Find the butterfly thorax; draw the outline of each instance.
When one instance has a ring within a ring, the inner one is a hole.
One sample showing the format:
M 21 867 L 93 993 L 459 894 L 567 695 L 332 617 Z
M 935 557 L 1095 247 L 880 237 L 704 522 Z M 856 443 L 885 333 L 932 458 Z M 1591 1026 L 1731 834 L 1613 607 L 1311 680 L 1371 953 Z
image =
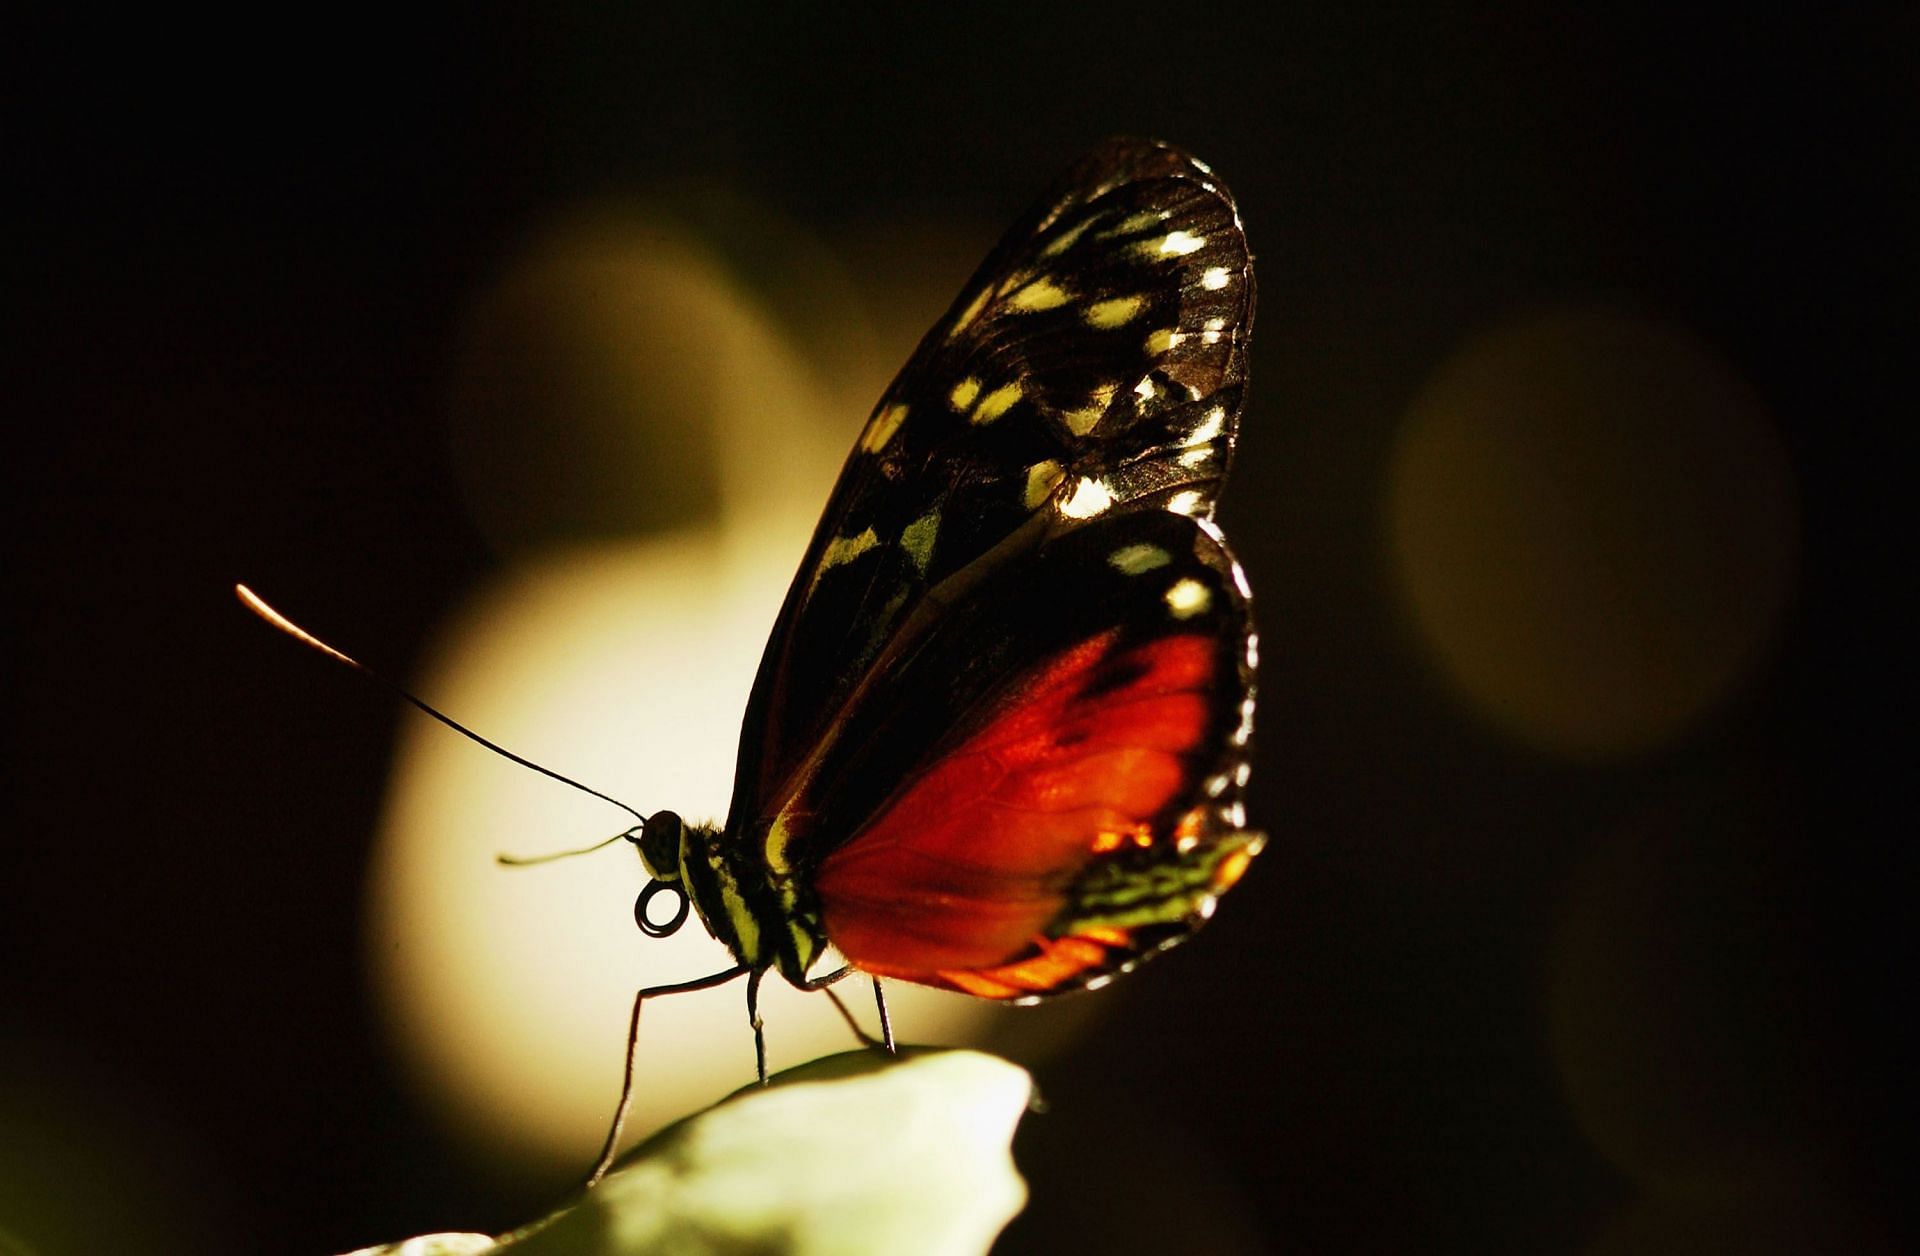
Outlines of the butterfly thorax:
M 681 827 L 676 871 L 693 907 L 710 934 L 727 946 L 739 962 L 757 970 L 777 966 L 790 983 L 801 984 L 826 946 L 817 908 L 802 899 L 798 879 L 770 874 L 765 864 L 743 857 L 748 845 L 729 836 L 719 825 L 689 822 Z

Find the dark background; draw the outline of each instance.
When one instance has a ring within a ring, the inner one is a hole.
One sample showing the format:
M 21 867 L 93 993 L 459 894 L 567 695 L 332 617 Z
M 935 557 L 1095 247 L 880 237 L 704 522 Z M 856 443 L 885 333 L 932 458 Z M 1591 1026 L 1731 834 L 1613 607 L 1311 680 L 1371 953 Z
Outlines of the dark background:
M 437 1228 L 503 1229 L 546 1202 L 481 1186 L 401 1095 L 361 984 L 362 867 L 399 711 L 240 615 L 226 589 L 251 575 L 404 668 L 439 614 L 500 560 L 466 516 L 440 411 L 454 311 L 547 206 L 693 175 L 734 187 L 823 236 L 899 216 L 976 222 L 981 248 L 1064 164 L 1108 133 L 1157 134 L 1203 155 L 1235 188 L 1260 260 L 1253 398 L 1225 519 L 1260 594 L 1266 661 L 1253 813 L 1277 839 L 1200 944 L 1141 972 L 1100 1032 L 1041 1073 L 1051 1105 L 1019 1145 L 1036 1197 L 1007 1250 L 1846 1250 L 1894 1246 L 1893 1019 L 1906 994 L 1892 851 L 1910 822 L 1865 820 L 1900 768 L 1869 717 L 1902 709 L 1908 654 L 1884 654 L 1886 589 L 1912 574 L 1885 434 L 1914 415 L 1888 353 L 1908 309 L 1913 160 L 1891 117 L 1911 94 L 1912 17 L 1686 23 L 1624 16 L 1237 16 L 1208 9 L 998 6 L 900 18 L 842 8 L 649 18 L 588 5 L 427 23 L 320 11 L 261 24 L 149 19 L 28 31 L 7 129 L 7 825 L 0 877 L 0 1122 L 10 1123 L 0 1230 L 64 1250 L 325 1252 Z M 1518 309 L 1571 296 L 1617 299 L 1689 327 L 1758 392 L 1791 457 L 1803 549 L 1780 634 L 1750 680 L 1678 739 L 1595 765 L 1540 756 L 1464 716 L 1411 645 L 1381 558 L 1378 481 L 1408 398 L 1463 336 Z M 1594 1137 L 1567 1099 L 1542 994 L 1570 878 L 1622 827 L 1644 836 L 1626 863 L 1656 868 L 1631 948 L 1657 977 L 1621 999 L 1624 1142 Z M 1752 1177 L 1675 1187 L 1619 1146 L 1765 1150 Z

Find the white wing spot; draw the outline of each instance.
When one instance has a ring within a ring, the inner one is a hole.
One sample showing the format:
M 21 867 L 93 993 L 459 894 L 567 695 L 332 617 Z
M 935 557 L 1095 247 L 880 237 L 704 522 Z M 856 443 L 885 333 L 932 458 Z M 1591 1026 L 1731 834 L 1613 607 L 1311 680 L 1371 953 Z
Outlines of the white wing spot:
M 956 321 L 948 334 L 949 339 L 957 337 L 977 318 L 990 296 L 990 292 L 983 288 L 974 298 Z
M 1171 555 L 1164 549 L 1154 544 L 1140 543 L 1123 547 L 1109 555 L 1108 562 L 1117 570 L 1126 575 L 1140 575 L 1164 566 L 1171 562 Z
M 900 539 L 901 547 L 923 576 L 927 571 L 938 529 L 940 512 L 937 508 L 915 520 L 903 529 Z
M 982 397 L 969 417 L 971 422 L 977 425 L 989 424 L 999 418 L 1022 397 L 1024 388 L 1018 383 L 1008 383 Z
M 1070 518 L 1081 519 L 1090 518 L 1106 510 L 1114 502 L 1110 490 L 1099 480 L 1083 476 L 1070 496 L 1059 504 L 1060 513 Z
M 1186 336 L 1176 330 L 1169 328 L 1155 331 L 1149 334 L 1145 342 L 1145 349 L 1150 355 L 1159 356 L 1179 346 Z
M 870 423 L 860 442 L 861 449 L 868 453 L 879 453 L 892 439 L 908 415 L 909 407 L 904 404 L 891 404 L 882 409 Z
M 1188 577 L 1175 582 L 1165 593 L 1164 598 L 1175 618 L 1185 620 L 1205 611 L 1211 604 L 1212 594 L 1209 588 L 1197 580 Z
M 1099 301 L 1088 307 L 1085 317 L 1087 323 L 1097 329 L 1108 330 L 1122 326 L 1137 316 L 1145 306 L 1145 299 L 1139 296 L 1128 296 Z
M 1224 427 L 1225 417 L 1224 407 L 1217 406 L 1210 409 L 1204 418 L 1184 440 L 1183 445 L 1189 447 L 1209 444 L 1220 436 Z
M 1086 406 L 1063 413 L 1061 417 L 1074 436 L 1085 436 L 1107 412 L 1114 394 L 1117 390 L 1117 384 L 1103 384 L 1090 394 Z
M 1064 477 L 1063 469 L 1058 462 L 1047 460 L 1036 464 L 1029 468 L 1027 481 L 1023 496 L 1023 503 L 1029 509 L 1035 509 L 1050 496 L 1054 488 Z
M 1192 516 L 1202 508 L 1203 498 L 1199 492 L 1189 490 L 1174 494 L 1169 500 L 1167 507 L 1171 512 Z
M 1202 248 L 1206 243 L 1205 239 L 1182 230 L 1176 230 L 1169 233 L 1158 241 L 1147 241 L 1138 246 L 1138 250 L 1151 256 L 1186 256 Z
M 1057 308 L 1067 302 L 1069 295 L 1065 290 L 1048 280 L 1040 279 L 1029 284 L 1014 294 L 1009 303 L 1013 309 L 1025 312 Z
M 1143 401 L 1151 401 L 1157 394 L 1157 387 L 1150 377 L 1144 377 L 1136 384 L 1133 390 Z
M 816 586 L 820 580 L 832 568 L 852 561 L 875 547 L 879 541 L 875 531 L 870 527 L 855 535 L 833 538 L 825 548 L 814 572 L 813 582 Z
M 1204 289 L 1216 291 L 1225 288 L 1230 281 L 1230 273 L 1226 267 L 1214 267 L 1206 270 L 1203 274 L 1201 280 L 1201 285 Z

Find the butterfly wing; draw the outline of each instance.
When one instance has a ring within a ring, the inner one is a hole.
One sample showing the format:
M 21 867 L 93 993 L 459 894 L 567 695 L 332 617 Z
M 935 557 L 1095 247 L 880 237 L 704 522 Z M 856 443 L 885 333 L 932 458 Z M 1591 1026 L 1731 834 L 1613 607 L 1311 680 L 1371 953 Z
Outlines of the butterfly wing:
M 1167 511 L 1116 515 L 1057 535 L 983 579 L 943 612 L 876 692 L 850 712 L 803 801 L 818 831 L 851 834 L 825 853 L 807 879 L 811 897 L 801 903 L 847 960 L 867 972 L 1019 1001 L 1090 984 L 1193 931 L 1259 848 L 1259 837 L 1244 831 L 1241 798 L 1252 713 L 1254 650 L 1244 580 L 1212 524 Z
M 1204 166 L 1170 146 L 1115 139 L 1083 159 L 1009 232 L 925 339 L 881 400 L 849 457 L 777 620 L 745 716 L 729 829 L 737 841 L 757 846 L 805 785 L 806 764 L 874 675 L 938 614 L 937 589 L 951 596 L 1055 531 L 1106 515 L 1164 507 L 1207 518 L 1231 454 L 1244 385 L 1253 300 L 1251 261 L 1234 202 Z

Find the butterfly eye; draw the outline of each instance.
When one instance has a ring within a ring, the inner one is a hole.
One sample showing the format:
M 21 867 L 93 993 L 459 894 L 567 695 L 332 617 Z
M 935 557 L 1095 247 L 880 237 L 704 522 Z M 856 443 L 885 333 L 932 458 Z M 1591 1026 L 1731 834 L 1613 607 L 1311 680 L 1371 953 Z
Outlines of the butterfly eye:
M 678 882 L 655 879 L 637 897 L 634 912 L 637 925 L 648 937 L 664 938 L 676 933 L 689 917 L 690 901 L 685 891 Z M 676 901 L 673 913 L 665 923 L 655 922 L 650 906 L 653 899 L 661 893 L 671 893 Z
M 649 874 L 659 880 L 671 881 L 680 877 L 683 821 L 677 813 L 663 810 L 647 817 L 636 844 Z

